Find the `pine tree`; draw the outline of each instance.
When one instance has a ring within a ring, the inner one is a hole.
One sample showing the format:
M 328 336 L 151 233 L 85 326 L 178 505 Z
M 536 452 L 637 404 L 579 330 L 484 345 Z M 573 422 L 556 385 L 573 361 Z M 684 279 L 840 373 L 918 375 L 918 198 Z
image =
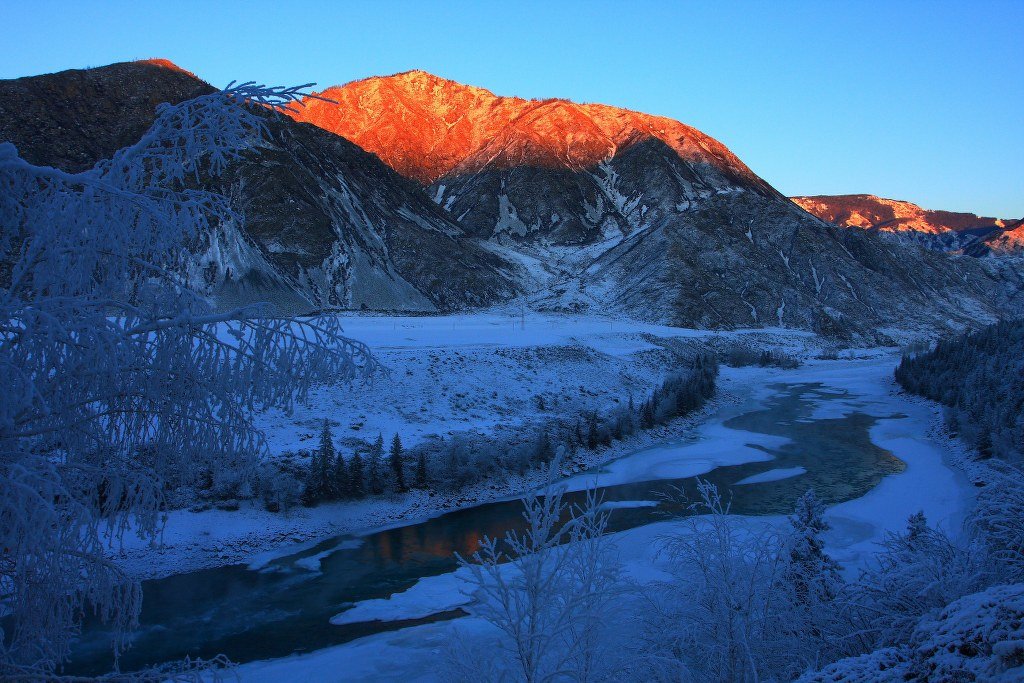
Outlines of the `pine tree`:
M 381 471 L 384 449 L 384 443 L 382 434 L 379 434 L 368 455 L 367 470 L 367 484 L 369 491 L 372 495 L 379 495 L 383 493 L 384 485 L 383 476 Z
M 427 488 L 428 484 L 427 466 L 425 449 L 420 446 L 417 456 L 417 463 L 415 477 L 415 486 L 418 488 L 423 489 Z
M 348 498 L 351 494 L 350 479 L 345 459 L 339 451 L 332 466 L 333 470 L 332 476 L 334 489 L 336 498 L 341 499 Z
M 546 430 L 542 429 L 539 435 L 534 455 L 534 461 L 538 464 L 545 464 L 550 462 L 554 457 L 554 450 L 549 436 Z
M 303 504 L 307 506 L 315 506 L 322 498 L 322 486 L 320 458 L 320 450 L 310 452 L 310 459 L 308 469 L 306 473 L 305 484 L 302 497 Z
M 319 479 L 319 494 L 321 500 L 328 500 L 340 498 L 341 493 L 337 487 L 334 476 L 334 471 L 336 456 L 330 424 L 328 420 L 324 418 L 320 436 L 319 452 L 317 462 L 317 475 Z
M 808 490 L 797 502 L 794 513 L 789 519 L 793 532 L 786 577 L 793 590 L 798 604 L 808 605 L 833 600 L 840 582 L 839 565 L 824 552 L 823 534 L 831 528 L 823 517 L 825 507 L 812 490 Z
M 926 533 L 928 529 L 926 518 L 922 510 L 911 515 L 908 519 L 906 540 L 909 544 L 913 544 L 916 540 Z
M 595 450 L 599 444 L 600 440 L 598 420 L 596 412 L 590 412 L 587 417 L 587 432 L 586 443 L 588 450 Z
M 407 490 L 405 483 L 402 458 L 403 458 L 403 447 L 399 435 L 396 433 L 393 439 L 390 454 L 390 464 L 394 475 L 396 488 L 399 492 L 403 492 Z
M 355 499 L 363 498 L 365 495 L 363 462 L 363 458 L 358 450 L 356 450 L 349 464 L 349 475 L 348 479 L 350 496 Z

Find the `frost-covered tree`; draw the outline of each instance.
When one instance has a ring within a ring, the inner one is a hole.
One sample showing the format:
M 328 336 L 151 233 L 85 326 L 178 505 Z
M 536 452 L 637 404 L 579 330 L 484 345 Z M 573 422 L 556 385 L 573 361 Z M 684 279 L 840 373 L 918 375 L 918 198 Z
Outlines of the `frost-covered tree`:
M 378 434 L 378 436 L 367 455 L 366 472 L 366 488 L 371 495 L 379 495 L 383 493 L 384 489 L 384 477 L 381 469 L 384 455 L 384 442 L 382 434 Z
M 396 490 L 402 492 L 407 491 L 404 475 L 404 465 L 403 461 L 404 453 L 404 449 L 399 434 L 396 433 L 393 438 L 389 456 L 390 466 L 394 479 Z
M 349 495 L 356 500 L 362 498 L 366 495 L 364 464 L 362 456 L 359 450 L 356 450 L 353 455 L 349 463 L 348 484 L 349 482 Z
M 594 680 L 608 675 L 607 667 L 615 646 L 606 633 L 613 617 L 609 606 L 618 589 L 618 564 L 605 532 L 609 516 L 592 490 L 580 507 L 564 504 L 561 491 L 549 485 L 542 495 L 524 499 L 524 530 L 508 532 L 503 539 L 483 538 L 478 549 L 469 559 L 457 556 L 461 566 L 467 568 L 475 600 L 472 612 L 495 626 L 502 633 L 500 670 L 505 678 L 530 682 L 561 680 Z
M 824 550 L 823 534 L 831 528 L 824 518 L 825 505 L 816 496 L 813 490 L 808 490 L 798 499 L 794 513 L 788 518 L 792 531 L 788 544 L 788 563 L 786 567 L 784 581 L 793 592 L 797 603 L 813 609 L 834 599 L 841 583 L 838 564 Z
M 966 539 L 960 544 L 954 542 L 942 532 L 927 525 L 922 513 L 910 516 L 906 532 L 887 536 L 880 551 L 853 585 L 839 597 L 842 612 L 851 623 L 847 651 L 852 654 L 905 643 L 922 617 L 935 613 L 956 599 L 983 588 L 992 582 L 992 568 L 982 543 Z
M 906 354 L 895 372 L 895 378 L 904 389 L 945 404 L 959 434 L 978 449 L 982 457 L 997 457 L 1010 462 L 1024 462 L 1024 320 L 1000 322 L 973 333 L 942 340 L 930 352 Z
M 643 659 L 650 677 L 660 680 L 721 681 L 789 680 L 804 667 L 785 629 L 790 612 L 785 595 L 777 589 L 786 567 L 783 540 L 775 529 L 730 516 L 729 507 L 712 483 L 698 481 L 699 500 L 690 506 L 695 514 L 680 531 L 664 539 L 663 553 L 672 579 L 651 588 Z
M 351 381 L 375 367 L 366 347 L 344 337 L 336 317 L 289 319 L 275 317 L 263 305 L 220 311 L 189 289 L 180 275 L 187 265 L 187 246 L 200 243 L 222 223 L 240 220 L 225 197 L 197 188 L 204 177 L 217 174 L 266 133 L 265 119 L 300 95 L 300 90 L 243 85 L 174 105 L 160 105 L 155 122 L 141 140 L 88 171 L 74 174 L 26 163 L 9 143 L 0 144 L 0 374 L 4 383 L 0 398 L 0 610 L 0 676 L 43 676 L 66 657 L 81 613 L 89 606 L 123 633 L 137 621 L 141 590 L 105 557 L 105 548 L 129 531 L 154 538 L 168 485 L 191 485 L 198 476 L 249 476 L 266 442 L 249 417 L 253 411 L 276 406 L 286 410 L 318 380 Z
M 975 509 L 970 519 L 971 530 L 985 547 L 990 561 L 990 567 L 998 580 L 1008 582 L 1024 582 L 1024 466 L 1008 464 L 993 460 L 988 461 L 983 471 L 988 485 L 979 491 Z

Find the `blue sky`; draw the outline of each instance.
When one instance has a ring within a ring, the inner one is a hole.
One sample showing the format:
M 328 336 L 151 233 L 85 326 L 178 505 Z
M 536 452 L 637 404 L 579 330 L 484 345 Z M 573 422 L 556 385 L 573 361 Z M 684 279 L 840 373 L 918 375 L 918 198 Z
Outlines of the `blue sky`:
M 759 174 L 786 194 L 870 193 L 914 201 L 926 207 L 1010 217 L 1024 216 L 1024 39 L 1024 0 L 993 2 L 646 2 L 280 2 L 69 2 L 0 0 L 5 40 L 0 42 L 0 79 L 147 57 L 167 57 L 218 86 L 236 78 L 283 85 L 314 81 L 324 87 L 362 77 L 419 68 L 501 94 L 601 102 L 676 118 L 721 140 Z

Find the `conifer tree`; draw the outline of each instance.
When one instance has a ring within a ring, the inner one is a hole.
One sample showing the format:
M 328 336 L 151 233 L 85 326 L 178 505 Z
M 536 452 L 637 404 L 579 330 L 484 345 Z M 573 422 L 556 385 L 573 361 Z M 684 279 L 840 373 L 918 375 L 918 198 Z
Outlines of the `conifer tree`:
M 537 445 L 535 450 L 534 459 L 537 464 L 545 464 L 550 462 L 554 457 L 554 449 L 547 431 L 548 430 L 542 429 L 539 435 Z
M 320 459 L 320 450 L 311 451 L 302 499 L 305 506 L 315 506 L 322 498 L 322 485 Z
M 317 471 L 319 495 L 320 500 L 338 499 L 341 493 L 337 488 L 334 476 L 334 471 L 336 456 L 331 427 L 329 420 L 324 419 L 321 431 L 318 457 L 317 462 Z
M 421 447 L 417 455 L 417 462 L 414 485 L 418 488 L 423 489 L 427 488 L 428 484 L 427 466 L 425 449 Z
M 789 519 L 793 532 L 786 577 L 794 592 L 798 604 L 809 605 L 829 601 L 834 598 L 840 581 L 839 566 L 824 550 L 823 534 L 831 528 L 823 517 L 825 507 L 812 490 L 808 490 L 797 502 L 794 513 Z
M 336 499 L 344 499 L 351 496 L 351 489 L 349 473 L 345 459 L 341 452 L 338 452 L 332 466 L 333 470 L 332 475 L 332 481 Z
M 363 459 L 359 451 L 356 449 L 349 465 L 349 488 L 350 496 L 355 499 L 363 498 L 365 494 L 363 463 Z
M 368 455 L 367 460 L 367 487 L 370 494 L 375 495 L 379 495 L 383 493 L 384 485 L 383 474 L 381 469 L 384 451 L 384 443 L 382 434 L 379 434 Z
M 394 476 L 396 488 L 399 492 L 403 492 L 407 490 L 405 483 L 402 458 L 403 458 L 403 448 L 400 437 L 396 432 L 392 442 L 390 454 L 390 465 Z

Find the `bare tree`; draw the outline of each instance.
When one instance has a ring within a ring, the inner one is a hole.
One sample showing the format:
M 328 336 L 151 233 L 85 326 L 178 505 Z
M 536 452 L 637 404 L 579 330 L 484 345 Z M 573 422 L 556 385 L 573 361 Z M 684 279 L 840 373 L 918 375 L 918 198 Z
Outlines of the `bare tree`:
M 11 144 L 0 144 L 0 375 L 5 380 L 0 399 L 0 614 L 8 615 L 0 635 L 0 676 L 45 674 L 65 659 L 83 609 L 89 604 L 123 633 L 135 623 L 140 604 L 140 588 L 105 557 L 105 542 L 117 544 L 128 530 L 153 538 L 167 483 L 189 481 L 200 473 L 250 473 L 266 443 L 249 418 L 253 411 L 273 407 L 288 409 L 318 380 L 351 381 L 375 369 L 375 362 L 364 345 L 343 337 L 337 318 L 278 319 L 261 305 L 220 312 L 188 287 L 183 274 L 187 266 L 186 246 L 202 241 L 222 224 L 240 220 L 223 196 L 195 188 L 208 174 L 217 174 L 265 134 L 267 117 L 296 99 L 302 90 L 246 84 L 175 105 L 161 105 L 155 123 L 139 142 L 85 172 L 73 174 L 24 162 Z
M 610 651 L 602 635 L 609 618 L 609 604 L 617 588 L 618 571 L 605 533 L 609 513 L 601 507 L 597 494 L 590 490 L 582 506 L 570 506 L 563 501 L 562 491 L 550 486 L 540 495 L 524 500 L 524 531 L 509 531 L 503 539 L 485 538 L 470 559 L 458 557 L 461 565 L 468 569 L 475 602 L 472 611 L 499 629 L 507 661 L 498 667 L 504 675 L 531 683 L 554 680 L 595 680 L 606 673 L 603 655 Z

